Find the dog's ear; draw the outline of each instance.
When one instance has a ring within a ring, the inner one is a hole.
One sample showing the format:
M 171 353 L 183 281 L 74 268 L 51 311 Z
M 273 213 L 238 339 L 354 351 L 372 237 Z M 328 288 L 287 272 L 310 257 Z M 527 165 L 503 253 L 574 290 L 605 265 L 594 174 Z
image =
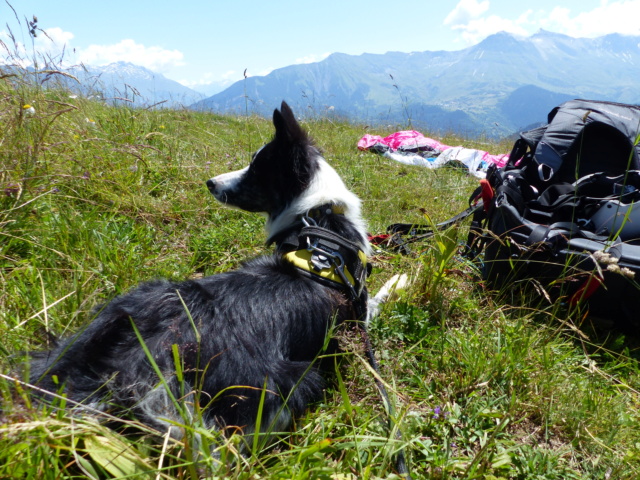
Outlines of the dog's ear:
M 282 101 L 280 110 L 276 109 L 273 115 L 273 121 L 275 128 L 275 132 L 274 143 L 281 154 L 276 157 L 284 169 L 290 169 L 296 173 L 296 178 L 302 185 L 306 185 L 311 176 L 312 161 L 308 154 L 308 146 L 312 143 L 306 133 L 298 123 L 293 112 L 286 102 Z
M 273 119 L 275 130 L 275 140 L 285 142 L 288 144 L 297 144 L 306 143 L 308 140 L 306 133 L 300 126 L 297 121 L 293 112 L 286 102 L 283 101 L 281 105 L 280 110 L 276 109 L 274 110 Z

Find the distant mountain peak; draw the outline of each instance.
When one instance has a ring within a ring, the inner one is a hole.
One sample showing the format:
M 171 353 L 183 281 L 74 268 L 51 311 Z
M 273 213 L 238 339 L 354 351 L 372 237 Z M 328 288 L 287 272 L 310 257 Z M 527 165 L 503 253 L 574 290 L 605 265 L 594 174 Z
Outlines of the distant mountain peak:
M 107 73 L 119 75 L 132 75 L 150 79 L 157 76 L 164 77 L 162 74 L 155 73 L 145 67 L 124 61 L 117 61 L 98 68 L 104 72 Z
M 73 67 L 68 70 L 81 81 L 79 86 L 72 84 L 67 85 L 72 90 L 77 90 L 84 94 L 91 95 L 98 93 L 104 98 L 120 99 L 125 98 L 134 105 L 162 105 L 166 107 L 173 106 L 180 107 L 189 105 L 203 98 L 204 95 L 145 67 L 125 61 L 117 61 L 106 65 L 98 66 L 86 65 Z
M 529 38 L 533 39 L 541 37 L 550 38 L 574 38 L 564 34 L 547 30 L 541 28 L 534 34 Z
M 318 115 L 330 108 L 332 113 L 352 120 L 369 124 L 408 126 L 433 132 L 450 130 L 467 135 L 499 136 L 512 133 L 528 125 L 546 121 L 546 114 L 559 102 L 569 98 L 587 98 L 640 104 L 640 91 L 638 84 L 640 77 L 640 36 L 610 36 L 594 38 L 575 38 L 541 29 L 533 36 L 525 37 L 502 31 L 486 38 L 476 45 L 457 51 L 450 51 L 349 55 L 335 52 L 322 62 L 281 68 L 263 77 L 252 77 L 233 84 L 223 91 L 194 104 L 193 108 L 225 113 L 245 113 L 249 103 L 253 113 L 267 115 L 284 99 L 297 111 Z
M 107 67 L 111 66 L 130 67 L 134 67 L 142 69 L 146 69 L 145 67 L 135 64 L 132 63 L 132 62 L 120 60 L 121 61 L 112 62 L 106 65 Z
M 505 31 L 500 31 L 487 37 L 478 44 L 470 48 L 473 49 L 481 49 L 495 51 L 508 51 L 514 48 L 520 48 L 526 37 L 524 37 Z

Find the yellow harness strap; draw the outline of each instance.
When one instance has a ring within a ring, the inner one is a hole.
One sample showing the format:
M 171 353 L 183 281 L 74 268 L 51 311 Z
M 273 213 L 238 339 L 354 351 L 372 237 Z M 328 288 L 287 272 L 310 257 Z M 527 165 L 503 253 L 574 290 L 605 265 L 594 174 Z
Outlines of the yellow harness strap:
M 306 249 L 302 249 L 284 254 L 284 258 L 300 269 L 304 270 L 328 280 L 344 285 L 343 281 L 339 274 L 335 271 L 336 269 L 335 265 L 332 265 L 331 268 L 326 268 L 319 270 L 316 269 L 311 262 L 312 252 Z M 355 281 L 352 275 L 345 266 L 344 271 L 345 276 L 351 285 L 355 285 Z M 367 262 L 366 254 L 362 250 L 358 251 L 358 256 L 363 265 L 366 266 Z

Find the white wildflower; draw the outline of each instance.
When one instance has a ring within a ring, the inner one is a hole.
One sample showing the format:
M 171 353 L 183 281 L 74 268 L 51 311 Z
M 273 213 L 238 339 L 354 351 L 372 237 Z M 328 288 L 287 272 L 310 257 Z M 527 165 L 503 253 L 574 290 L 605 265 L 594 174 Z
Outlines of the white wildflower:
M 606 269 L 608 271 L 614 273 L 621 273 L 621 268 L 616 264 L 609 264 Z
M 597 251 L 593 253 L 593 256 L 598 263 L 602 265 L 608 265 L 617 264 L 618 260 L 617 258 L 611 256 L 610 254 L 603 251 Z
M 25 115 L 32 116 L 36 113 L 35 108 L 29 104 L 25 104 L 22 108 Z
M 622 267 L 620 270 L 620 274 L 621 274 L 626 277 L 631 279 L 635 278 L 635 272 L 630 269 L 626 267 Z

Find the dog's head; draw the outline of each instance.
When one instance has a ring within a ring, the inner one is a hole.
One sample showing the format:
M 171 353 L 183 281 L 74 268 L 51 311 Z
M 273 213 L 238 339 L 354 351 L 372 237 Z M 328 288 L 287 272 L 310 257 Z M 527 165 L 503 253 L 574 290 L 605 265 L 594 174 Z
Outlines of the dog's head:
M 209 189 L 216 199 L 230 206 L 253 212 L 263 212 L 273 219 L 304 192 L 309 185 L 318 166 L 319 153 L 297 121 L 291 109 L 286 103 L 282 102 L 281 108 L 274 111 L 273 118 L 275 133 L 273 140 L 254 153 L 250 165 L 243 169 L 214 177 L 206 182 Z
M 364 249 L 368 252 L 365 223 L 361 217 L 360 199 L 349 191 L 338 174 L 323 158 L 299 124 L 289 106 L 284 101 L 279 109 L 274 110 L 273 119 L 275 134 L 273 140 L 255 153 L 249 166 L 241 170 L 220 175 L 207 181 L 207 185 L 212 194 L 222 203 L 248 211 L 266 213 L 268 217 L 266 228 L 270 239 L 280 232 L 289 228 L 312 209 L 328 205 L 339 206 L 345 219 L 356 229 Z

